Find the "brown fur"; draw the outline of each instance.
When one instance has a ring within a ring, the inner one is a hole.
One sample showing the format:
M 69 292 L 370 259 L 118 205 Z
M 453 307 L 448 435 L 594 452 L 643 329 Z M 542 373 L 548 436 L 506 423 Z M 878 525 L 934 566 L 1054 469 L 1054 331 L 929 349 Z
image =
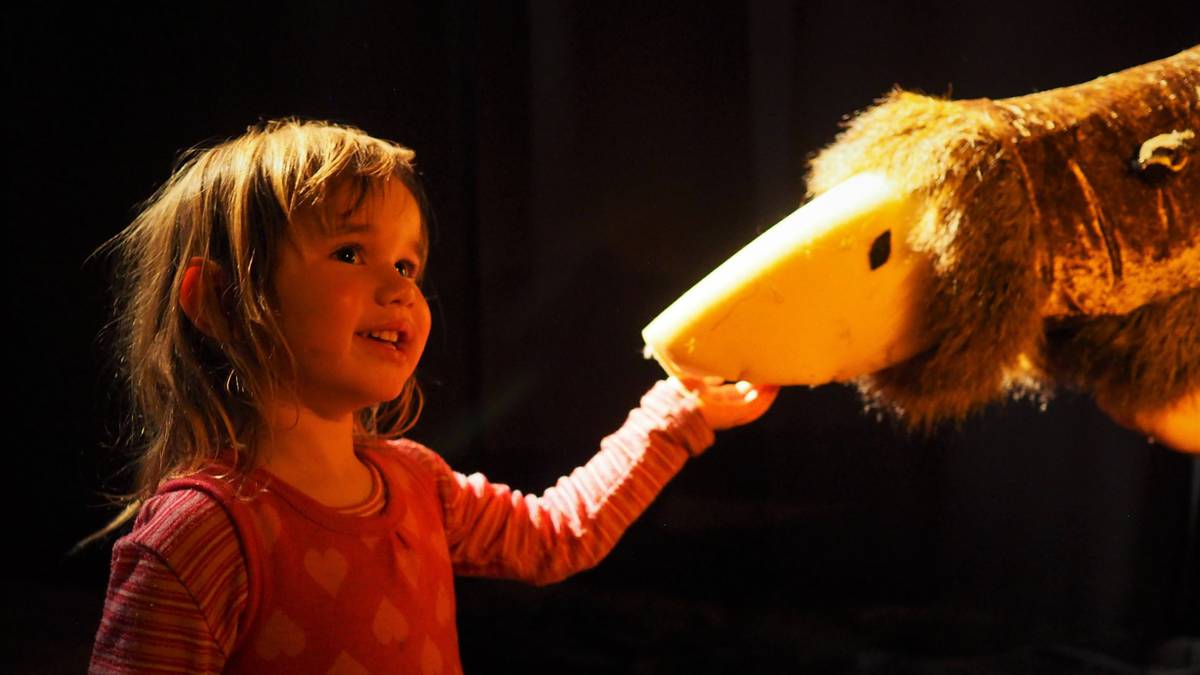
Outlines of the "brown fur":
M 1062 327 L 1048 331 L 1047 353 L 1053 376 L 1057 380 L 1091 392 L 1109 408 L 1118 410 L 1155 409 L 1175 400 L 1200 384 L 1200 290 L 1193 289 L 1160 302 L 1144 306 L 1127 315 L 1099 317 L 1075 327 Z
M 1160 404 L 1200 386 L 1200 308 L 1197 289 L 1200 285 L 1200 156 L 1200 147 L 1177 147 L 1168 168 L 1140 173 L 1129 165 L 1145 140 L 1185 128 L 1200 134 L 1200 47 L 1174 57 L 1074 87 L 1013 99 L 952 102 L 898 91 L 856 118 L 834 144 L 814 159 L 808 187 L 816 195 L 861 171 L 881 171 L 924 200 L 924 212 L 907 243 L 932 256 L 936 272 L 922 321 L 935 346 L 914 358 L 858 381 L 867 399 L 897 412 L 913 427 L 928 428 L 942 419 L 958 419 L 1007 394 L 1047 388 L 1053 381 L 1082 388 L 1111 401 L 1142 406 Z

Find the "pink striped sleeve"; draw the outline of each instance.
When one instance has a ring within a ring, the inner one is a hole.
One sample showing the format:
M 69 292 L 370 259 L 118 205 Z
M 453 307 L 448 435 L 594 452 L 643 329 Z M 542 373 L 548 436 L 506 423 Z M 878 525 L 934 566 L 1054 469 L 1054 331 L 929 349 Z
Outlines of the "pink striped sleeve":
M 132 533 L 118 541 L 114 548 L 109 587 L 89 673 L 219 673 L 236 639 L 237 622 L 246 600 L 247 582 L 244 560 L 230 520 L 218 503 L 199 491 L 183 490 L 152 498 L 142 509 Z
M 597 564 L 689 458 L 701 452 L 713 443 L 713 433 L 696 409 L 694 401 L 666 382 L 661 382 L 648 392 L 620 429 L 602 441 L 597 455 L 538 497 L 511 490 L 507 485 L 493 484 L 480 474 L 467 476 L 445 469 L 438 483 L 446 515 L 447 534 L 456 574 L 515 578 L 536 584 L 552 583 Z

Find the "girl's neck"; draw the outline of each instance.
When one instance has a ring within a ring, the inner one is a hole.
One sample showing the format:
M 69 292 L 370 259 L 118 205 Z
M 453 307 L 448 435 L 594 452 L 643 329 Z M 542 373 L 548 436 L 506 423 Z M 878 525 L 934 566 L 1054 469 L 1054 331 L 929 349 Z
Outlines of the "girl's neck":
M 370 471 L 358 458 L 354 451 L 352 414 L 333 419 L 325 418 L 303 407 L 289 404 L 268 408 L 270 428 L 256 435 L 258 464 L 280 479 L 323 504 L 334 507 L 354 506 L 365 501 L 370 495 L 372 479 Z

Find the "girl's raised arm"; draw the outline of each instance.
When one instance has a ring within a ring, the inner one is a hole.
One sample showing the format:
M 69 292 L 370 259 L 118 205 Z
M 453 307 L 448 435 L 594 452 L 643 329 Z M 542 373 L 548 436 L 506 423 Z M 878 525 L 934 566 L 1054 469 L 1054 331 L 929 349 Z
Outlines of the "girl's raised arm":
M 438 458 L 439 491 L 445 511 L 447 538 L 456 574 L 513 578 L 536 584 L 548 584 L 594 566 L 609 552 L 618 539 L 690 457 L 700 454 L 714 441 L 713 430 L 702 411 L 704 400 L 672 382 L 663 381 L 652 387 L 619 430 L 602 440 L 599 453 L 539 496 L 525 495 L 502 484 L 490 483 L 482 474 L 465 475 L 452 471 Z

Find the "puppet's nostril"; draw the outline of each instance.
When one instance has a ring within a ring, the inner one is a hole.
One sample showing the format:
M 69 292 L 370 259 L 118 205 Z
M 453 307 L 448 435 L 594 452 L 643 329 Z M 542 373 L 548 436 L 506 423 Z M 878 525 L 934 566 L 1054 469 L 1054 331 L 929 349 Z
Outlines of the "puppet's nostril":
M 874 240 L 871 246 L 869 256 L 870 269 L 874 270 L 885 264 L 888 260 L 890 256 L 890 230 L 887 230 Z

